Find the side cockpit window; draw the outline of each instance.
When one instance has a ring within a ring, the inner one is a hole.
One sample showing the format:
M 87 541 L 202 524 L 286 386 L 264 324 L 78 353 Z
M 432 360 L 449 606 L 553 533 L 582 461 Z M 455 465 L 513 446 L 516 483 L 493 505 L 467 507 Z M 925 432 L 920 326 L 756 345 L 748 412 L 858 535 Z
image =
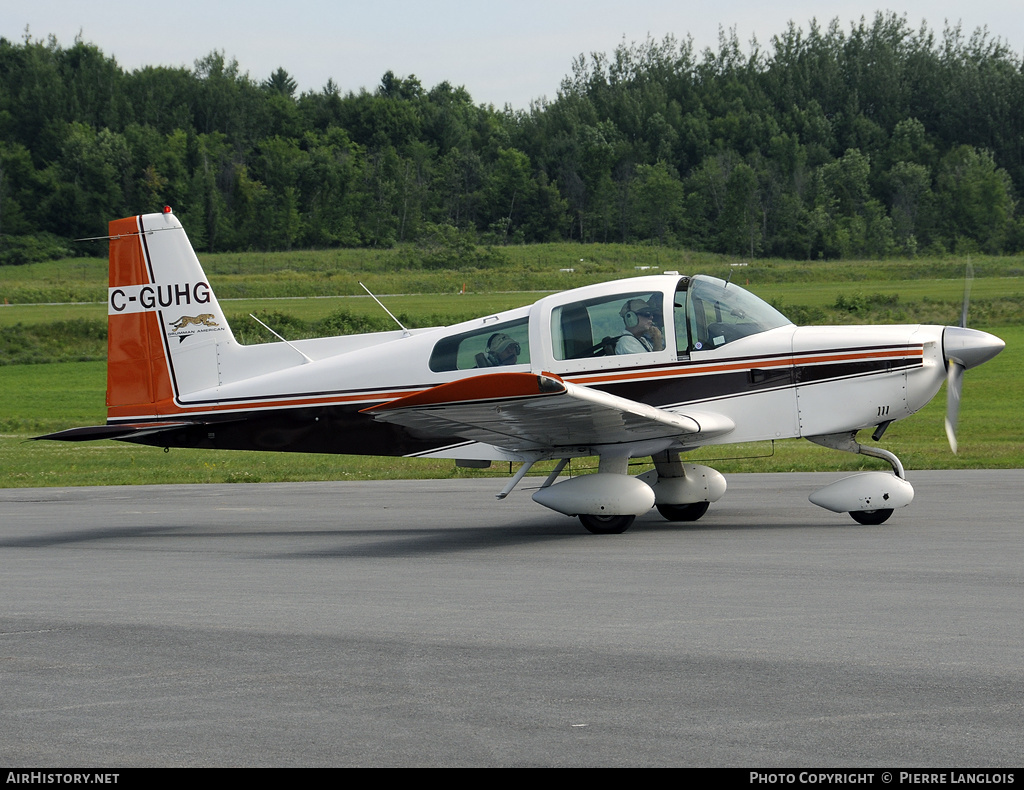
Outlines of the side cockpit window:
M 435 372 L 509 366 L 530 363 L 529 348 L 528 318 L 502 324 L 496 324 L 446 337 L 435 344 L 429 362 L 430 369 Z
M 649 291 L 604 296 L 567 304 L 553 309 L 551 320 L 552 346 L 555 358 L 559 360 L 585 359 L 591 357 L 656 352 L 666 348 L 663 294 Z

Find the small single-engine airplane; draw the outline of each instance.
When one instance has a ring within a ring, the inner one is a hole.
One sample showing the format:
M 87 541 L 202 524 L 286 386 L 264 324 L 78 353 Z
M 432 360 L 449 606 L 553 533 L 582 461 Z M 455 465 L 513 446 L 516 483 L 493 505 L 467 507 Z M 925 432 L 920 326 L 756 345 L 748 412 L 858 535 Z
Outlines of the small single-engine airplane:
M 485 467 L 494 459 L 522 464 L 497 497 L 505 498 L 538 460 L 558 460 L 532 499 L 549 508 L 576 517 L 593 533 L 619 533 L 654 506 L 669 521 L 694 521 L 726 492 L 725 478 L 713 468 L 683 462 L 681 455 L 701 446 L 800 437 L 831 448 L 885 459 L 894 471 L 857 473 L 814 492 L 809 500 L 833 512 L 848 512 L 861 524 L 879 524 L 914 498 L 902 464 L 890 451 L 857 443 L 857 432 L 870 427 L 877 442 L 889 424 L 921 409 L 948 382 L 947 434 L 954 450 L 963 371 L 993 358 L 1005 345 L 997 336 L 963 327 L 948 327 L 930 325 L 797 327 L 778 311 L 741 287 L 715 278 L 667 273 L 591 285 L 543 297 L 532 305 L 451 326 L 250 345 L 237 343 L 178 218 L 166 210 L 110 222 L 107 425 L 67 430 L 37 438 L 71 441 L 113 439 L 157 446 L 449 458 L 464 466 Z M 598 456 L 598 472 L 557 481 L 569 458 Z M 651 457 L 654 469 L 636 477 L 629 475 L 629 459 Z

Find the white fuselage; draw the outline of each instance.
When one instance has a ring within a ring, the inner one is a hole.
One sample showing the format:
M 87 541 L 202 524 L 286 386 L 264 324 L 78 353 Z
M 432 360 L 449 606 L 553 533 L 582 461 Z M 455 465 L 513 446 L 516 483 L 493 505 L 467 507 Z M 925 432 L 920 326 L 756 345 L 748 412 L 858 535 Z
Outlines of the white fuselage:
M 179 393 L 175 406 L 194 417 L 242 409 L 262 413 L 342 407 L 350 419 L 369 419 L 356 414 L 359 409 L 449 382 L 495 371 L 523 371 L 554 374 L 567 381 L 679 413 L 707 408 L 735 422 L 735 429 L 718 437 L 694 436 L 676 441 L 675 450 L 706 444 L 770 440 L 855 430 L 906 417 L 919 409 L 936 394 L 945 376 L 942 354 L 942 327 L 910 325 L 885 326 L 797 327 L 782 320 L 769 328 L 733 338 L 723 322 L 695 322 L 678 277 L 662 275 L 607 283 L 555 294 L 526 307 L 446 327 L 242 347 L 232 341 L 196 349 L 194 361 L 183 352 L 175 363 L 197 372 L 177 378 L 204 384 Z M 604 355 L 589 353 L 602 337 L 622 330 L 612 308 L 636 293 L 676 305 L 672 315 L 662 315 L 666 348 L 645 354 Z M 519 454 L 481 443 L 451 442 L 449 436 L 411 446 L 349 445 L 344 431 L 336 431 L 337 452 L 517 460 Z M 524 351 L 514 365 L 486 370 L 476 366 L 472 352 L 497 331 L 513 335 Z M 729 286 L 729 297 L 743 293 L 744 303 L 736 327 L 748 327 L 748 312 L 762 302 L 736 286 Z M 552 454 L 584 455 L 600 449 L 591 445 L 559 449 Z M 575 347 L 568 336 L 575 331 L 583 338 Z

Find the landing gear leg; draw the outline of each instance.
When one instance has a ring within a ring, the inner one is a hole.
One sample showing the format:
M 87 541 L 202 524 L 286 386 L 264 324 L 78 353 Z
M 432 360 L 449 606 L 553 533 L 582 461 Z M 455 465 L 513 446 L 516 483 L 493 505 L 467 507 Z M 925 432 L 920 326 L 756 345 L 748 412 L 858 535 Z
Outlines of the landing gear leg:
M 891 465 L 896 476 L 901 479 L 906 479 L 904 467 L 896 455 L 889 451 L 879 448 L 863 446 L 855 440 L 856 431 L 847 433 L 812 436 L 805 437 L 810 441 L 825 447 L 855 454 L 860 454 L 878 458 L 886 461 Z

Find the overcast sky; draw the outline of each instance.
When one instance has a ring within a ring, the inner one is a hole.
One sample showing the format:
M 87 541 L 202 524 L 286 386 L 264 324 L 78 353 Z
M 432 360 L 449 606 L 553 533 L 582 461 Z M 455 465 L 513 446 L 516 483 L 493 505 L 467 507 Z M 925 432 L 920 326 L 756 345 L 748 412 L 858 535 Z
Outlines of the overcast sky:
M 164 3 L 130 4 L 108 0 L 34 0 L 13 11 L 9 6 L 0 13 L 0 36 L 19 43 L 27 27 L 33 40 L 55 35 L 62 47 L 70 47 L 79 34 L 129 71 L 145 65 L 194 66 L 195 61 L 217 49 L 238 62 L 241 71 L 262 82 L 278 67 L 286 68 L 302 90 L 319 90 L 332 78 L 343 92 L 375 89 L 385 71 L 417 76 L 427 89 L 443 81 L 466 87 L 475 102 L 526 109 L 531 100 L 546 96 L 553 100 L 576 55 L 597 52 L 611 53 L 620 43 L 692 36 L 697 52 L 716 47 L 720 28 L 734 29 L 745 49 L 753 36 L 767 48 L 773 35 L 783 32 L 790 20 L 805 30 L 813 17 L 823 26 L 838 17 L 845 32 L 855 20 L 886 10 L 905 17 L 915 31 L 923 20 L 939 36 L 947 24 L 960 24 L 967 35 L 982 26 L 1009 45 L 1020 56 L 1024 51 L 1024 14 L 1018 4 L 1001 0 L 909 0 L 883 5 L 867 0 L 800 0 L 778 5 L 758 0 L 721 0 L 713 3 L 684 0 L 519 0 L 503 4 L 484 0 L 290 0 L 178 0 Z

